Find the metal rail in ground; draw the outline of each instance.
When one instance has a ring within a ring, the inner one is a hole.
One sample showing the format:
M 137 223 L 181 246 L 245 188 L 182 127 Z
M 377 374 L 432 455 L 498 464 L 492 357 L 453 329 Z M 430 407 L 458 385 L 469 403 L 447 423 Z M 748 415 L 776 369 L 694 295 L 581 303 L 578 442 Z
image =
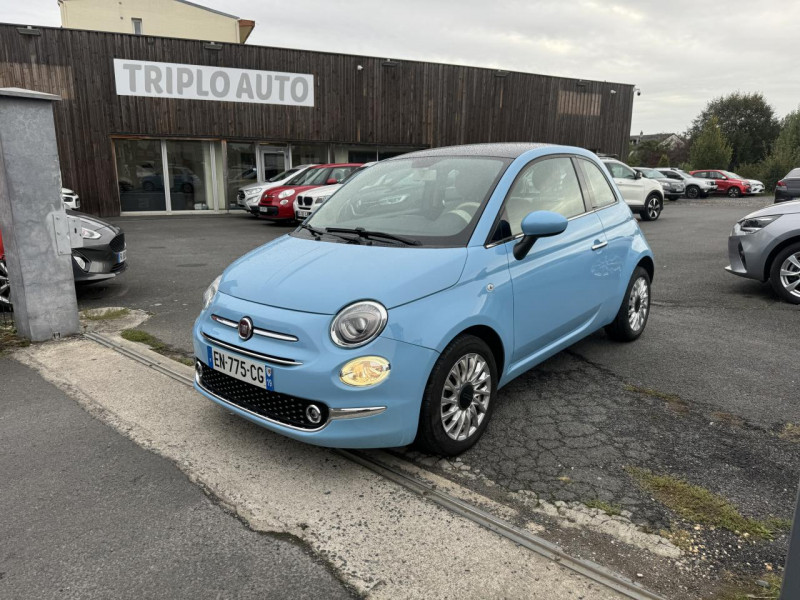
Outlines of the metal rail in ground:
M 359 451 L 338 449 L 334 451 L 341 456 L 481 526 L 486 528 L 511 541 L 634 600 L 665 600 L 665 598 L 647 590 L 638 584 L 594 562 L 570 556 L 557 545 L 516 526 L 487 512 L 476 506 L 437 489 L 431 485 Z M 155 370 L 185 385 L 192 386 L 194 380 L 171 369 L 98 333 L 84 333 L 85 337 Z

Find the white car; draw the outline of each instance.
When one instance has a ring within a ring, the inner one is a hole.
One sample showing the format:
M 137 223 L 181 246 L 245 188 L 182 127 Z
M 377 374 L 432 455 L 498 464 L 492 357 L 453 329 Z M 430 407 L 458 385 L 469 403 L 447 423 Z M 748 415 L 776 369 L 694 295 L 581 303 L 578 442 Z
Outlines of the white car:
M 79 197 L 73 190 L 67 188 L 61 187 L 61 196 L 63 203 L 64 201 L 65 208 L 77 211 L 81 205 Z
M 296 220 L 301 221 L 309 216 L 326 201 L 329 197 L 357 174 L 370 166 L 377 164 L 374 162 L 370 162 L 364 164 L 360 167 L 352 172 L 346 179 L 339 183 L 315 188 L 308 190 L 295 198 L 293 205 Z
M 685 196 L 692 199 L 700 197 L 705 199 L 710 194 L 717 190 L 717 186 L 715 180 L 695 177 L 680 169 L 674 168 L 656 168 L 668 178 L 683 181 L 685 185 Z
M 749 179 L 745 181 L 749 181 L 751 194 L 759 194 L 764 192 L 765 188 L 764 183 L 758 180 Z
M 642 220 L 651 221 L 658 219 L 664 205 L 664 193 L 662 185 L 656 180 L 647 178 L 627 165 L 616 159 L 605 157 L 600 157 L 604 164 L 613 178 L 625 201 L 633 212 L 640 214 Z
M 248 211 L 255 216 L 258 216 L 258 205 L 264 191 L 280 186 L 286 183 L 291 179 L 315 165 L 313 164 L 305 164 L 293 167 L 271 178 L 265 182 L 260 182 L 241 187 L 238 191 L 237 198 L 237 205 L 242 208 Z

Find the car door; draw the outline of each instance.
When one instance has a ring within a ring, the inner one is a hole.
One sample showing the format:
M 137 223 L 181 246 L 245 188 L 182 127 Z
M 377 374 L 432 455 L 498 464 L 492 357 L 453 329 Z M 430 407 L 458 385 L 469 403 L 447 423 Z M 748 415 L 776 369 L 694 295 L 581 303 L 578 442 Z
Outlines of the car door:
M 607 243 L 601 222 L 597 215 L 587 209 L 571 156 L 537 158 L 522 170 L 509 191 L 497 227 L 507 236 L 509 266 L 513 292 L 514 345 L 512 362 L 518 363 L 542 354 L 561 344 L 568 343 L 594 319 L 603 303 L 603 293 L 598 293 L 597 279 L 593 274 L 600 263 Z M 538 210 L 549 210 L 563 215 L 569 219 L 567 228 L 562 234 L 537 240 L 528 254 L 521 261 L 514 258 L 512 250 L 521 235 L 521 221 L 529 213 Z
M 708 178 L 713 179 L 717 186 L 717 191 L 723 192 L 727 192 L 727 190 L 731 185 L 725 176 L 720 173 L 716 171 L 708 171 Z
M 644 184 L 642 176 L 637 179 L 635 171 L 622 163 L 615 161 L 609 161 L 605 163 L 625 201 L 629 204 L 644 206 Z

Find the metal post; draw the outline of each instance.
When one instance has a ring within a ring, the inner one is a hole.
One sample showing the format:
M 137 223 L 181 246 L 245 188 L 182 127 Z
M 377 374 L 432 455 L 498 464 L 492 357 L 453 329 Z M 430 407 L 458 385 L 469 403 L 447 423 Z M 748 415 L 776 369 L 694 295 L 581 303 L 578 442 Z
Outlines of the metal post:
M 786 562 L 781 594 L 780 600 L 797 600 L 800 596 L 800 488 L 798 488 L 798 493 L 794 516 L 794 520 L 790 537 L 789 546 Z
M 20 335 L 34 341 L 42 341 L 77 333 L 79 326 L 72 262 L 71 223 L 65 212 L 61 194 L 61 175 L 56 142 L 52 102 L 60 100 L 59 96 L 15 88 L 0 88 L 0 228 L 3 236 L 16 328 Z M 76 234 L 80 242 L 80 228 Z

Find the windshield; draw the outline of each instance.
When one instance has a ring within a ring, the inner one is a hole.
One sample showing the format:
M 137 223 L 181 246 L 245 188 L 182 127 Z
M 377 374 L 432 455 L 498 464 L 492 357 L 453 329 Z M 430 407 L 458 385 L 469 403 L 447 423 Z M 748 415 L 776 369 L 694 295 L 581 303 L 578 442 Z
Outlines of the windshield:
M 488 197 L 510 161 L 506 159 L 483 157 L 436 157 L 394 159 L 374 165 L 344 186 L 314 213 L 306 223 L 317 230 L 329 228 L 356 229 L 386 233 L 411 239 L 423 245 L 458 246 L 466 245 Z M 299 229 L 297 235 L 312 235 Z
M 299 169 L 295 168 L 284 171 L 266 180 L 271 183 L 277 182 L 287 178 L 298 172 Z
M 638 170 L 642 172 L 645 177 L 653 179 L 663 179 L 665 175 L 655 169 L 647 168 L 639 168 Z
M 729 178 L 738 179 L 743 179 L 743 178 L 736 174 L 728 171 L 719 171 L 724 175 Z

